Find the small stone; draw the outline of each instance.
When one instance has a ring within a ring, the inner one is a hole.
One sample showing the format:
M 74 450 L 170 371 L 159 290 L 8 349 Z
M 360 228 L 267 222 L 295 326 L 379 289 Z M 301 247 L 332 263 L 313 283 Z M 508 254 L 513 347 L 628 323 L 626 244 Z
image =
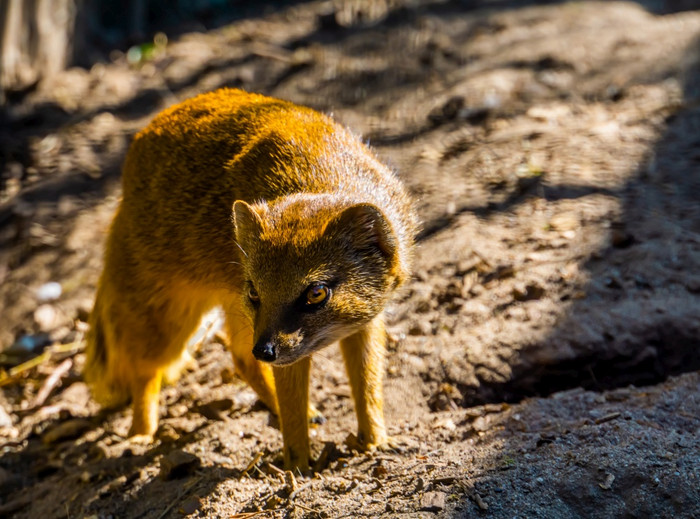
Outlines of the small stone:
M 622 282 L 617 274 L 612 274 L 612 275 L 605 277 L 603 280 L 604 285 L 608 288 L 615 289 L 619 289 L 623 288 Z
M 408 331 L 409 335 L 414 336 L 423 336 L 432 335 L 432 326 L 429 321 L 425 320 L 419 320 L 412 323 Z
M 320 472 L 324 470 L 329 466 L 330 460 L 332 456 L 336 450 L 336 446 L 334 442 L 330 441 L 324 443 L 324 447 L 314 465 L 314 472 Z
M 274 510 L 278 508 L 283 504 L 285 500 L 281 497 L 275 494 L 274 494 L 265 502 L 264 509 L 267 510 Z
M 445 493 L 441 492 L 426 492 L 421 499 L 421 511 L 438 512 L 443 510 L 445 506 Z
M 482 510 L 486 510 L 490 507 L 488 505 L 478 493 L 475 493 L 473 497 L 478 507 Z
M 512 292 L 512 295 L 515 300 L 521 302 L 536 300 L 541 299 L 545 293 L 545 289 L 537 283 L 531 283 L 521 287 L 515 287 Z
M 615 476 L 609 473 L 607 473 L 604 482 L 598 484 L 603 490 L 610 490 L 615 479 Z
M 52 340 L 49 334 L 45 333 L 37 333 L 39 334 L 24 335 L 19 338 L 12 346 L 3 352 L 7 355 L 13 354 L 16 355 L 25 355 L 29 353 L 40 353 L 44 348 L 52 343 Z
M 62 293 L 62 288 L 59 282 L 49 282 L 44 284 L 38 288 L 36 294 L 39 301 L 50 301 L 58 299 Z
M 580 222 L 579 217 L 572 213 L 563 213 L 552 217 L 549 222 L 550 228 L 553 230 L 562 232 L 567 231 L 571 231 L 575 230 L 580 226 Z
M 157 433 L 157 437 L 161 442 L 166 443 L 171 443 L 177 441 L 180 437 L 180 435 L 172 425 L 168 424 L 162 424 Z
M 235 371 L 229 367 L 224 367 L 221 371 L 221 379 L 223 384 L 228 384 L 232 383 L 237 380 L 237 378 L 235 374 Z
M 4 406 L 0 405 L 0 428 L 9 428 L 13 426 L 13 421 L 11 415 L 5 410 Z
M 192 496 L 183 502 L 183 503 L 179 510 L 183 515 L 190 515 L 195 513 L 201 508 L 202 504 L 201 499 L 197 496 Z
M 692 277 L 685 280 L 685 286 L 688 292 L 695 294 L 700 294 L 700 277 Z
M 173 450 L 161 459 L 160 466 L 160 477 L 164 480 L 170 480 L 184 477 L 194 472 L 201 464 L 201 460 L 195 455 L 182 450 Z
M 377 464 L 373 469 L 372 472 L 372 476 L 376 478 L 378 478 L 385 477 L 389 472 L 386 466 L 383 461 L 380 460 Z
M 292 471 L 285 471 L 284 476 L 286 487 L 290 494 L 297 491 L 299 487 L 295 477 Z
M 455 475 L 449 475 L 447 476 L 443 476 L 435 478 L 431 481 L 435 484 L 442 485 L 450 485 L 454 483 L 458 478 L 459 480 L 459 476 Z
M 169 417 L 177 418 L 183 416 L 188 413 L 189 407 L 185 404 L 175 404 L 168 407 L 167 412 Z
M 441 105 L 435 108 L 429 113 L 428 118 L 433 124 L 438 125 L 448 121 L 453 120 L 459 115 L 461 109 L 464 107 L 465 101 L 464 97 L 460 96 L 453 96 Z
M 458 407 L 457 402 L 462 402 L 462 394 L 456 387 L 451 384 L 444 382 L 439 387 L 437 391 L 429 399 L 428 403 L 432 411 L 442 411 L 455 409 Z
M 51 330 L 57 327 L 59 320 L 58 311 L 53 305 L 47 304 L 41 304 L 34 312 L 34 320 L 39 327 L 40 330 L 46 332 Z

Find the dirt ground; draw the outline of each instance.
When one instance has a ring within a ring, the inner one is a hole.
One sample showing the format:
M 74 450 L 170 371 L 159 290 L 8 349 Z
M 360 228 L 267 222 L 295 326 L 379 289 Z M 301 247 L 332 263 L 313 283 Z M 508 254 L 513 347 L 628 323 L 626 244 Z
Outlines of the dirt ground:
M 23 518 L 327 517 L 442 518 L 643 518 L 700 517 L 700 13 L 691 1 L 602 2 L 454 1 L 385 0 L 380 2 L 301 2 L 204 33 L 183 34 L 138 60 L 115 52 L 108 63 L 69 70 L 5 106 L 0 116 L 0 362 L 0 516 Z M 102 242 L 119 197 L 119 168 L 131 136 L 161 109 L 197 93 L 230 85 L 291 100 L 329 113 L 367 139 L 381 157 L 397 171 L 415 197 L 422 223 L 414 276 L 388 309 L 390 337 L 385 391 L 387 426 L 400 447 L 389 453 L 357 454 L 343 440 L 356 428 L 353 407 L 339 352 L 334 346 L 313 358 L 312 399 L 328 420 L 311 431 L 318 472 L 307 479 L 280 471 L 281 436 L 276 421 L 234 373 L 230 358 L 211 332 L 195 344 L 198 368 L 162 391 L 161 424 L 155 446 L 133 445 L 125 440 L 130 412 L 101 413 L 81 380 L 83 338 L 101 263 Z

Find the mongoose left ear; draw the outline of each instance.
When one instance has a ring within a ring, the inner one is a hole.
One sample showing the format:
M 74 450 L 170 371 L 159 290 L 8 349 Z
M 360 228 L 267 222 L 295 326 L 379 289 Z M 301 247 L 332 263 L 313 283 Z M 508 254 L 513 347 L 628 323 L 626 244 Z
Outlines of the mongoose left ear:
M 394 231 L 383 213 L 375 206 L 371 204 L 357 204 L 344 209 L 340 215 L 328 227 L 326 233 L 332 226 L 336 232 L 347 235 L 351 240 L 354 247 L 359 250 L 377 248 L 382 252 L 392 266 L 396 263 L 398 245 Z
M 246 244 L 250 238 L 259 236 L 262 230 L 263 225 L 261 217 L 258 214 L 249 204 L 241 200 L 237 200 L 233 205 L 233 218 L 235 238 L 237 243 L 245 250 Z

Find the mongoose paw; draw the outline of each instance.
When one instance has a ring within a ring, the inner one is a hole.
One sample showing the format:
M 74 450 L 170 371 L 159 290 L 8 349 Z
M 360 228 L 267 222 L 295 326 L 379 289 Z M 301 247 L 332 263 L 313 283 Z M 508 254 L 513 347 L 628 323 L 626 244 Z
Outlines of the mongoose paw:
M 312 428 L 326 423 L 326 418 L 322 414 L 315 406 L 311 405 L 308 414 L 308 418 L 309 424 Z
M 403 450 L 401 446 L 391 438 L 387 436 L 380 437 L 371 442 L 366 442 L 360 433 L 358 436 L 351 433 L 346 437 L 345 444 L 350 449 L 360 452 L 371 452 L 375 451 L 388 452 L 399 452 Z
M 154 441 L 154 436 L 150 434 L 135 434 L 129 436 L 128 441 L 133 444 L 142 445 L 151 445 Z

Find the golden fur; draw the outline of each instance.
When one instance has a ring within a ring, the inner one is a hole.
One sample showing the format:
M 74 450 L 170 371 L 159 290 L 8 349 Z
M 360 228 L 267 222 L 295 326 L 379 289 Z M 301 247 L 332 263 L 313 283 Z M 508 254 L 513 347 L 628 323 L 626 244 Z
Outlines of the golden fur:
M 382 407 L 383 352 L 385 343 L 382 312 L 393 291 L 408 277 L 416 223 L 411 201 L 394 175 L 354 136 L 326 116 L 288 102 L 229 88 L 193 98 L 162 112 L 133 141 L 123 168 L 123 199 L 110 231 L 88 339 L 86 377 L 97 400 L 110 407 L 131 401 L 134 413 L 131 434 L 147 438 L 156 432 L 158 421 L 158 396 L 162 377 L 176 371 L 186 343 L 206 310 L 219 305 L 225 310 L 227 333 L 236 368 L 270 409 L 280 414 L 286 466 L 307 469 L 309 461 L 308 425 L 308 386 L 309 354 L 339 340 L 355 397 L 360 447 L 373 448 L 387 444 Z M 304 293 L 321 283 L 327 298 L 321 305 L 305 305 Z M 253 355 L 272 355 L 261 363 Z

